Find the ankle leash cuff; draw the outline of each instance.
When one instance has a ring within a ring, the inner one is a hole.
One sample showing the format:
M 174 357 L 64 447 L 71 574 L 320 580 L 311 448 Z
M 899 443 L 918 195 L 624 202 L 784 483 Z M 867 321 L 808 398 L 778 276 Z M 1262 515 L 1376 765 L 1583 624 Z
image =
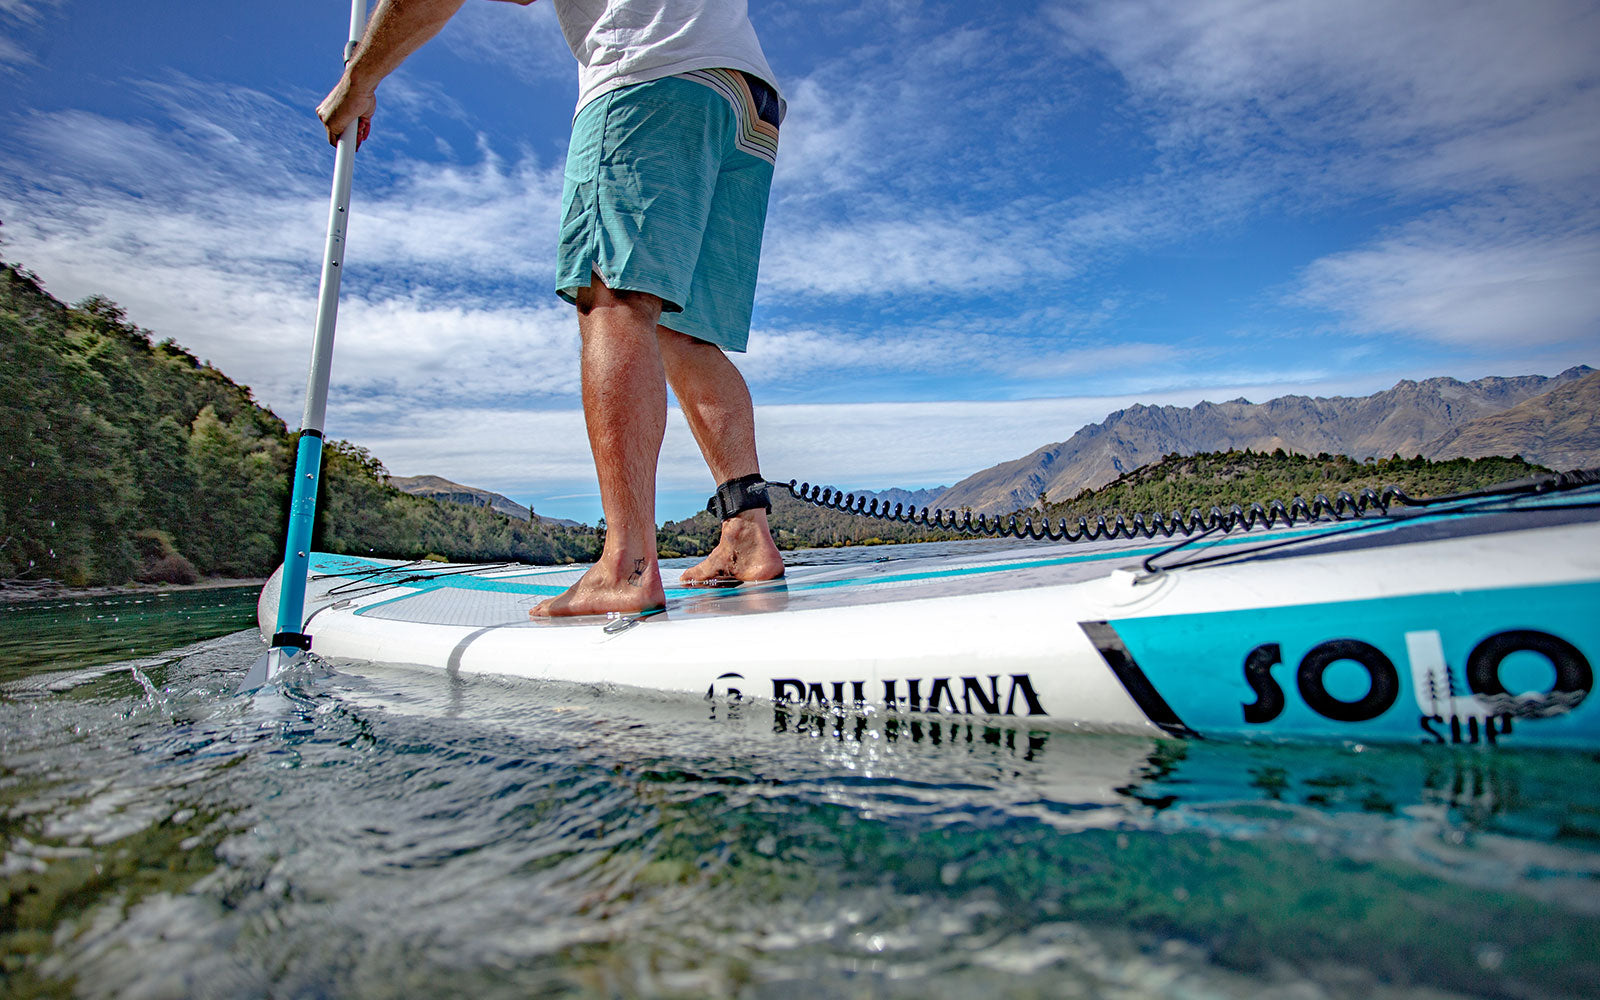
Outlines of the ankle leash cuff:
M 744 511 L 759 508 L 771 512 L 772 506 L 767 489 L 768 485 L 760 474 L 756 473 L 727 481 L 719 485 L 715 494 L 709 498 L 706 509 L 720 520 L 727 520 Z

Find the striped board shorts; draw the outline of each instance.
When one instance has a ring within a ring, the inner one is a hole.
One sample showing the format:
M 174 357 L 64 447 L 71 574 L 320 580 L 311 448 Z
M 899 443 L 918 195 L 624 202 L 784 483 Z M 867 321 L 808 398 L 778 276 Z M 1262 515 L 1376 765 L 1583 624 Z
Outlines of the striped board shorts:
M 701 70 L 613 90 L 584 105 L 575 119 L 565 171 L 556 292 L 569 301 L 597 275 L 611 289 L 651 293 L 664 301 L 661 325 L 731 351 L 743 351 L 747 344 L 767 205 L 777 148 L 780 102 L 769 86 L 736 70 Z

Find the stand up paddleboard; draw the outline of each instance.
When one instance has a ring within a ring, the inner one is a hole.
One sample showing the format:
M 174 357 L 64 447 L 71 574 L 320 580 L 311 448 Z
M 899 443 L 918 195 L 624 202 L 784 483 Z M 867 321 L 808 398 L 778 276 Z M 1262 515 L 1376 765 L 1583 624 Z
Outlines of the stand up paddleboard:
M 576 581 L 582 569 L 396 561 L 312 553 L 302 630 L 322 660 L 411 664 L 451 671 L 685 692 L 714 699 L 770 701 L 785 711 L 882 713 L 920 718 L 993 720 L 1014 726 L 1135 731 L 1178 736 L 1600 748 L 1600 707 L 1591 695 L 1600 647 L 1600 485 L 1547 492 L 1481 496 L 1440 505 L 1233 534 L 1015 546 L 999 551 L 844 565 L 791 566 L 784 580 L 727 587 L 687 587 L 666 571 L 667 609 L 642 615 L 529 620 L 528 609 Z M 277 576 L 263 589 L 258 618 L 265 638 L 277 630 Z

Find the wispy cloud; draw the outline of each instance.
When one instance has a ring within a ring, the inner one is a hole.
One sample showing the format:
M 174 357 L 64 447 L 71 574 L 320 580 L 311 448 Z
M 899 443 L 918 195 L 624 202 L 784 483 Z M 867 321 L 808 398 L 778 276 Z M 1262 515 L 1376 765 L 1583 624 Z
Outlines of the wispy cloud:
M 1482 348 L 1511 337 L 1541 343 L 1592 341 L 1600 327 L 1600 168 L 1600 64 L 1592 58 L 1600 33 L 1600 5 L 1580 0 L 1550 0 L 1511 7 L 1493 2 L 1266 4 L 1238 0 L 1133 0 L 1112 4 L 1054 4 L 1049 13 L 1069 46 L 1105 59 L 1127 82 L 1131 102 L 1147 119 L 1170 169 L 1195 180 L 1225 176 L 1261 200 L 1308 207 L 1377 198 L 1434 206 L 1363 247 L 1338 252 L 1309 264 L 1291 301 L 1330 309 L 1358 332 L 1406 334 Z
M 1060 284 L 1077 273 L 1084 251 L 1106 235 L 1107 206 L 1081 201 L 1082 189 L 1040 185 L 1041 157 L 1055 154 L 1051 129 L 1076 99 L 1071 88 L 1062 88 L 1054 51 L 1033 33 L 1017 33 L 1006 19 L 967 19 L 941 4 L 903 3 L 833 12 L 822 28 L 836 52 L 803 75 L 783 79 L 790 104 L 780 150 L 763 275 L 763 292 L 781 303 L 820 295 L 851 300 L 923 295 L 981 298 L 1023 280 Z M 779 4 L 762 14 L 784 25 L 804 16 L 789 5 Z
M 1490 202 L 1424 216 L 1368 247 L 1324 257 L 1306 270 L 1298 299 L 1344 315 L 1355 329 L 1370 333 L 1402 331 L 1446 343 L 1483 347 L 1514 341 L 1528 346 L 1580 342 L 1592 349 L 1600 339 L 1600 235 L 1590 219 L 1577 221 L 1524 205 Z
M 441 34 L 439 41 L 454 51 L 473 59 L 500 67 L 520 79 L 531 81 L 568 81 L 574 78 L 573 62 L 555 15 L 553 3 L 537 3 L 524 7 L 511 4 L 487 3 L 468 3 Z
M 0 201 L 30 265 L 45 274 L 67 276 L 59 290 L 69 298 L 103 292 L 121 301 L 139 321 L 186 344 L 255 387 L 262 399 L 288 417 L 297 412 L 326 207 L 328 149 L 316 143 L 306 111 L 247 88 L 208 88 L 182 77 L 139 85 L 160 117 L 126 122 L 80 111 L 28 115 L 17 131 L 25 146 Z M 429 163 L 393 156 L 359 160 L 335 381 L 347 393 L 395 392 L 430 405 L 477 405 L 488 399 L 576 398 L 575 327 L 569 310 L 548 292 L 554 263 L 529 234 L 556 233 L 560 169 L 527 156 L 509 163 L 484 144 L 472 164 Z M 771 244 L 764 297 L 908 295 L 989 298 L 1024 281 L 1069 276 L 1073 263 L 1048 247 L 1052 221 L 1017 207 L 992 219 L 937 216 L 778 234 Z M 752 382 L 776 388 L 874 371 L 952 377 L 979 372 L 1008 377 L 1084 369 L 1084 357 L 1110 362 L 1113 354 L 1080 337 L 1105 317 L 1013 306 L 927 316 L 924 302 L 894 321 L 848 328 L 788 316 L 760 333 L 743 364 Z M 1055 235 L 1076 242 L 1103 240 L 1110 212 L 1092 205 Z
M 36 29 L 45 20 L 47 13 L 61 6 L 64 0 L 0 0 L 0 70 L 16 71 L 24 67 L 35 64 L 37 60 L 20 37 Z
M 31 22 L 36 22 L 40 20 L 45 9 L 59 7 L 65 0 L 0 0 L 0 14 L 22 21 Z
M 1127 80 L 1134 102 L 1148 113 L 1160 136 L 1172 147 L 1221 159 L 1252 151 L 1298 162 L 1300 167 L 1337 166 L 1324 180 L 1342 176 L 1359 183 L 1377 175 L 1400 181 L 1417 161 L 1431 158 L 1463 137 L 1516 129 L 1563 106 L 1565 119 L 1577 124 L 1592 107 L 1600 73 L 1592 54 L 1600 33 L 1600 9 L 1585 0 L 1547 0 L 1510 6 L 1487 0 L 1396 4 L 1367 0 L 1338 4 L 1267 4 L 1244 0 L 1129 0 L 1115 4 L 1056 3 L 1049 13 L 1069 44 L 1104 58 Z M 1470 178 L 1474 184 L 1501 176 L 1505 157 L 1485 151 Z M 1437 183 L 1442 174 L 1422 171 L 1409 176 Z M 1582 133 L 1595 133 L 1591 113 Z
M 33 62 L 32 58 L 19 44 L 3 35 L 0 35 L 0 67 L 6 67 Z
M 763 263 L 764 288 L 779 296 L 827 295 L 844 297 L 897 296 L 912 294 L 980 294 L 1028 280 L 1059 280 L 1071 273 L 1072 262 L 1053 253 L 1039 222 L 983 215 L 961 216 L 938 211 L 927 211 L 894 218 L 854 219 L 801 227 L 792 224 L 779 228 Z
M 9 180 L 0 184 L 0 202 L 10 238 L 33 266 L 69 298 L 100 292 L 117 298 L 139 322 L 190 346 L 254 387 L 280 414 L 296 413 L 315 306 L 316 274 L 325 223 L 330 152 L 290 137 L 304 113 L 241 87 L 203 101 L 186 81 L 143 87 L 163 113 L 164 123 L 119 121 L 79 111 L 29 115 L 16 133 L 27 148 L 6 155 Z M 560 170 L 525 159 L 510 164 L 486 150 L 472 166 L 426 166 L 410 161 L 362 161 L 357 172 L 378 165 L 386 183 L 357 191 L 339 335 L 337 379 L 348 391 L 400 390 L 436 404 L 515 395 L 533 398 L 575 395 L 575 336 L 569 311 L 547 291 L 552 262 L 525 252 L 529 232 L 555 234 Z

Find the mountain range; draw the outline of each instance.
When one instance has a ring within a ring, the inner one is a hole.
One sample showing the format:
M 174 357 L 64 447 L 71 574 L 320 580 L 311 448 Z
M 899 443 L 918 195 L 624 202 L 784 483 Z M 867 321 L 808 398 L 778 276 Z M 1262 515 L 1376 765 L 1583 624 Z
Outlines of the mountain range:
M 1529 461 L 1559 470 L 1600 465 L 1600 370 L 1577 365 L 1555 376 L 1488 377 L 1466 382 L 1447 377 L 1401 381 L 1388 390 L 1363 397 L 1283 396 L 1258 404 L 1242 398 L 1220 403 L 1202 402 L 1193 407 L 1137 405 L 1111 413 L 1101 422 L 1084 426 L 1066 440 L 1045 445 L 1024 456 L 981 470 L 948 488 L 857 490 L 855 496 L 891 504 L 1004 514 L 1037 504 L 1041 496 L 1063 501 L 1172 454 L 1186 455 L 1233 450 L 1346 455 L 1359 460 L 1396 455 L 1439 459 L 1520 455 Z M 388 478 L 394 487 L 416 496 L 490 508 L 516 520 L 571 526 L 578 522 L 544 517 L 497 493 L 426 475 Z
M 937 500 L 950 488 L 945 486 L 912 491 L 898 488 L 893 488 L 877 491 L 855 491 L 855 496 L 869 500 L 876 499 L 882 505 L 892 506 L 898 503 L 907 508 L 918 508 L 936 505 Z
M 1259 404 L 1243 399 L 1185 407 L 1138 405 L 1111 413 L 1103 422 L 1084 426 L 1071 437 L 971 475 L 938 495 L 931 506 L 987 512 L 1009 512 L 1035 504 L 1043 494 L 1062 501 L 1172 453 L 1187 455 L 1228 449 L 1341 454 L 1360 459 L 1396 454 L 1437 459 L 1519 453 L 1530 461 L 1560 469 L 1600 464 L 1600 371 L 1577 365 L 1555 376 L 1488 377 L 1467 382 L 1445 377 L 1400 382 L 1390 389 L 1365 397 L 1284 396 Z
M 548 517 L 534 513 L 531 509 L 494 492 L 453 482 L 438 476 L 424 475 L 411 477 L 389 476 L 386 482 L 405 493 L 437 501 L 446 501 L 481 507 L 487 507 L 517 521 L 533 521 L 549 525 L 572 527 L 579 525 L 576 521 Z
M 1508 448 L 1521 452 L 1525 458 L 1554 469 L 1563 470 L 1600 465 L 1600 372 L 1563 384 L 1545 394 L 1472 421 L 1434 441 L 1425 457 L 1480 457 L 1506 454 Z

